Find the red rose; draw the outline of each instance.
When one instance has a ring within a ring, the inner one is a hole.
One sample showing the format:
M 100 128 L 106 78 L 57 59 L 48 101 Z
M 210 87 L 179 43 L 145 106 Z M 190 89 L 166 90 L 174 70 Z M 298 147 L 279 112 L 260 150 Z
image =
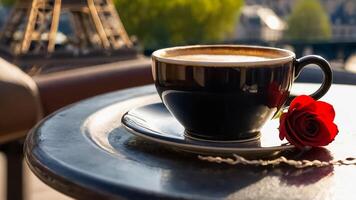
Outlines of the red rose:
M 336 126 L 333 121 L 335 117 L 335 112 L 333 106 L 325 102 L 321 101 L 316 101 L 310 96 L 303 95 L 295 98 L 291 103 L 287 113 L 283 113 L 280 119 L 279 136 L 282 141 L 285 138 L 292 144 L 298 148 L 302 148 L 306 146 L 316 147 L 317 146 L 324 146 L 328 144 L 333 141 L 338 132 L 337 124 Z

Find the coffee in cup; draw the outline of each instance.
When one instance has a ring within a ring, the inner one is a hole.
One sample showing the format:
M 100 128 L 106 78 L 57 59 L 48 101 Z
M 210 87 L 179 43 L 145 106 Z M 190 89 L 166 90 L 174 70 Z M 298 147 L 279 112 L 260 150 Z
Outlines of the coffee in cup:
M 290 51 L 276 48 L 251 46 L 231 45 L 204 45 L 197 46 L 174 47 L 155 51 L 152 56 L 152 71 L 156 89 L 164 104 L 174 117 L 184 126 L 187 136 L 195 139 L 214 140 L 224 141 L 253 139 L 257 137 L 262 126 L 278 112 L 288 100 L 292 84 L 303 67 L 312 63 L 318 65 L 324 73 L 324 80 L 320 89 L 310 96 L 317 99 L 324 95 L 331 86 L 332 74 L 329 63 L 319 56 L 306 56 L 297 60 L 294 53 Z

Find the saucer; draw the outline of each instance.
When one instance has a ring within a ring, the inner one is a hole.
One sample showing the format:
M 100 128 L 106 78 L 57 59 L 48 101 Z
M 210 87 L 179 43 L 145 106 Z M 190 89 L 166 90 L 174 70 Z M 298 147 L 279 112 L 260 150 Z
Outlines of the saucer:
M 155 103 L 133 109 L 124 114 L 122 118 L 122 124 L 128 131 L 137 136 L 156 143 L 174 148 L 182 151 L 205 155 L 222 155 L 235 154 L 246 157 L 261 157 L 274 156 L 282 151 L 294 149 L 294 146 L 289 144 L 286 140 L 281 141 L 278 136 L 278 132 L 279 120 L 269 120 L 263 128 L 259 137 L 248 140 L 226 141 L 215 141 L 195 139 L 185 135 L 184 128 L 171 114 L 162 103 Z

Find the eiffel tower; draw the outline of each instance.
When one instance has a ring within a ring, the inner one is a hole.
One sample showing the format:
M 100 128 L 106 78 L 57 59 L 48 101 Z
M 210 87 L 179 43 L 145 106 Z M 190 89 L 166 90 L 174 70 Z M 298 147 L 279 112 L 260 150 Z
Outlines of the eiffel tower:
M 81 53 L 89 54 L 93 51 L 105 54 L 115 54 L 115 51 L 125 50 L 124 55 L 137 54 L 133 48 L 133 44 L 128 36 L 112 1 L 113 0 L 18 0 L 10 14 L 8 19 L 0 33 L 0 48 L 10 53 L 17 61 L 26 58 L 28 63 L 29 55 L 39 58 L 48 57 L 55 58 L 56 53 L 71 55 Z M 72 32 L 63 37 L 64 34 L 58 31 L 59 24 L 62 17 L 69 22 Z

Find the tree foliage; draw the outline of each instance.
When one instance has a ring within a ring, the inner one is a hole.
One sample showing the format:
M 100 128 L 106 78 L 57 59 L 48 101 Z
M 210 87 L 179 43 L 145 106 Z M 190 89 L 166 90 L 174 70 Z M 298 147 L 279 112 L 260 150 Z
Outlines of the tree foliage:
M 243 4 L 243 0 L 114 0 L 115 5 L 119 12 L 119 14 L 127 31 L 130 35 L 134 35 L 138 37 L 140 43 L 146 48 L 157 48 L 166 46 L 188 44 L 209 42 L 222 39 L 233 31 L 239 11 Z M 16 0 L 0 0 L 1 5 L 12 5 Z
M 156 48 L 166 46 L 199 43 L 213 41 L 222 39 L 228 34 L 233 31 L 236 21 L 238 12 L 243 3 L 243 0 L 115 0 L 115 4 L 118 9 L 121 18 L 127 30 L 130 35 L 136 35 L 141 43 L 147 48 Z
M 16 0 L 0 0 L 0 5 L 6 6 L 10 6 L 14 4 Z
M 323 40 L 331 38 L 331 27 L 329 19 L 327 14 L 323 8 L 318 0 L 299 0 L 296 4 L 291 14 L 288 19 L 288 28 L 286 34 L 286 39 L 299 40 Z

